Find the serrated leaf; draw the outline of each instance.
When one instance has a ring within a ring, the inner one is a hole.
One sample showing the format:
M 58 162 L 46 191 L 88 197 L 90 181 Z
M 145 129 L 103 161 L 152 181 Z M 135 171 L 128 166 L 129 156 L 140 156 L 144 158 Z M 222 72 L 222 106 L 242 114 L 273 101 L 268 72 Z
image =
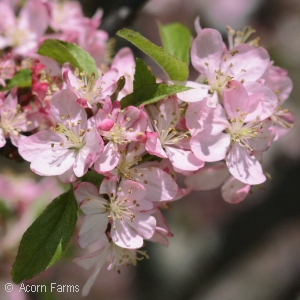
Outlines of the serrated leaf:
M 177 58 L 167 52 L 162 48 L 154 44 L 144 37 L 139 33 L 129 29 L 122 29 L 117 32 L 117 35 L 129 41 L 150 57 L 157 63 L 160 65 L 163 70 L 164 70 L 171 80 L 180 81 L 185 81 L 188 77 L 188 66 Z
M 183 25 L 179 23 L 172 23 L 165 25 L 158 23 L 160 36 L 162 41 L 163 48 L 169 53 L 188 65 L 189 65 L 190 49 L 192 38 L 191 34 L 188 28 Z
M 137 89 L 132 93 L 128 95 L 121 99 L 121 105 L 122 109 L 130 105 L 136 106 L 145 105 L 149 104 L 154 103 L 168 96 L 181 92 L 191 89 L 192 88 L 184 86 L 176 85 L 169 85 L 161 83 L 151 84 L 142 86 L 142 87 Z
M 141 59 L 137 58 L 136 59 L 136 64 L 134 78 L 133 86 L 133 90 L 136 90 L 141 87 L 145 85 L 153 84 L 157 83 L 156 82 L 155 76 L 152 73 L 148 68 L 147 66 Z
M 6 80 L 6 86 L 0 86 L 0 91 L 10 90 L 14 87 L 21 87 L 19 88 L 31 87 L 32 81 L 32 71 L 29 69 L 21 69 L 10 79 Z
M 73 233 L 76 223 L 78 206 L 72 190 L 71 190 L 59 196 L 53 200 L 27 230 L 24 234 L 21 241 L 16 259 L 12 269 L 12 279 L 17 284 L 24 280 L 31 278 L 45 270 L 59 260 Z
M 86 71 L 89 76 L 93 74 L 98 78 L 98 72 L 96 64 L 94 59 L 90 55 L 77 45 L 62 41 L 61 40 L 47 39 L 42 43 L 37 52 L 38 54 L 49 57 L 61 64 L 68 62 L 75 68 L 78 68 L 80 72 Z

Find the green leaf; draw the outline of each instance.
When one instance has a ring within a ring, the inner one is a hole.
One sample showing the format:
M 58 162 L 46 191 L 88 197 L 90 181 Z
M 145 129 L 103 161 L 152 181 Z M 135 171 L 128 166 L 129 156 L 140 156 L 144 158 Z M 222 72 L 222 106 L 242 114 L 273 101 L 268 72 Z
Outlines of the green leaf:
M 144 37 L 139 33 L 128 29 L 122 29 L 117 32 L 117 35 L 129 41 L 141 50 L 159 64 L 169 77 L 171 80 L 180 81 L 185 81 L 188 77 L 188 66 L 177 58 L 172 55 L 168 53 L 162 48 L 154 44 Z
M 98 72 L 96 64 L 94 59 L 90 55 L 77 45 L 58 40 L 51 39 L 47 39 L 42 43 L 37 52 L 38 54 L 49 57 L 61 64 L 68 62 L 75 68 L 78 68 L 80 72 L 86 71 L 89 77 L 94 73 L 97 79 L 98 77 Z
M 45 270 L 59 260 L 73 233 L 76 223 L 78 206 L 72 190 L 73 189 L 57 197 L 48 205 L 44 211 L 33 223 L 24 234 L 21 241 L 16 259 L 12 269 L 12 279 L 17 284 L 24 280 L 29 279 L 41 272 Z
M 0 86 L 0 91 L 11 90 L 14 86 L 22 88 L 31 87 L 32 81 L 32 71 L 29 69 L 21 69 L 10 79 L 6 80 L 6 87 Z
M 158 101 L 168 96 L 191 89 L 192 88 L 184 86 L 176 85 L 169 85 L 161 83 L 156 83 L 154 84 L 145 85 L 137 89 L 132 93 L 128 95 L 121 99 L 121 105 L 122 109 L 130 105 L 137 106 L 150 104 Z
M 81 182 L 89 182 L 97 186 L 97 187 L 101 187 L 100 186 L 102 182 L 105 177 L 104 175 L 100 174 L 95 171 L 88 171 L 84 176 L 80 178 Z
M 160 35 L 162 42 L 163 48 L 169 53 L 188 65 L 189 65 L 190 49 L 192 38 L 191 34 L 188 28 L 183 25 L 179 23 L 172 23 L 165 25 L 158 23 Z
M 145 85 L 151 84 L 155 84 L 156 82 L 155 76 L 152 73 L 148 68 L 147 66 L 141 59 L 137 58 L 136 59 L 136 64 L 134 78 L 133 86 L 133 90 L 136 90 L 141 87 Z

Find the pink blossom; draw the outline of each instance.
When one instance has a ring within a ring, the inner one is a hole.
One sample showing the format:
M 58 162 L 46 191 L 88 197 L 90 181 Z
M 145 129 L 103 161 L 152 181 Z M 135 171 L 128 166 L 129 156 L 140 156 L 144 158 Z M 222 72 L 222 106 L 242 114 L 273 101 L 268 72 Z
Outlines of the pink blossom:
M 155 217 L 157 224 L 156 222 L 156 226 L 155 231 L 153 235 L 149 240 L 153 242 L 159 243 L 167 247 L 169 244 L 168 237 L 173 237 L 173 235 L 171 232 L 163 215 L 159 209 L 156 209 L 156 212 L 152 215 Z
M 116 167 L 120 159 L 120 152 L 118 151 L 125 149 L 126 145 L 134 141 L 142 140 L 144 137 L 147 125 L 147 117 L 145 113 L 137 107 L 129 106 L 122 110 L 121 110 L 119 101 L 115 101 L 113 105 L 108 97 L 105 102 L 102 109 L 99 109 L 95 117 L 95 123 L 99 133 L 107 143 L 102 154 L 95 163 L 94 167 L 97 172 L 105 172 L 110 171 Z
M 6 97 L 3 103 L 0 107 L 0 147 L 3 147 L 6 143 L 5 138 L 10 138 L 12 142 L 15 146 L 18 146 L 19 142 L 22 138 L 26 138 L 22 134 L 22 132 L 27 132 L 32 130 L 36 128 L 39 124 L 40 120 L 40 116 L 36 113 L 27 113 L 22 111 L 17 98 L 16 91 L 12 90 L 10 94 Z
M 270 65 L 270 66 L 264 76 L 265 80 L 264 84 L 277 96 L 278 100 L 278 105 L 275 112 L 271 116 L 273 124 L 271 128 L 276 134 L 275 139 L 276 141 L 280 137 L 288 133 L 290 129 L 294 127 L 294 114 L 290 110 L 282 108 L 282 106 L 291 93 L 293 85 L 291 80 L 288 76 L 287 71 L 281 68 L 276 66 Z
M 276 106 L 276 97 L 267 89 L 259 85 L 257 90 L 262 91 L 248 96 L 247 92 L 243 85 L 235 80 L 229 83 L 230 89 L 224 93 L 224 108 L 219 104 L 214 108 L 209 108 L 205 100 L 199 104 L 195 103 L 189 106 L 186 118 L 192 118 L 191 122 L 187 122 L 187 126 L 191 125 L 193 127 L 193 135 L 191 141 L 191 147 L 196 156 L 205 161 L 217 161 L 225 158 L 230 172 L 237 179 L 247 184 L 257 184 L 261 183 L 265 180 L 260 163 L 255 156 L 257 152 L 266 151 L 275 137 L 269 128 L 272 122 L 268 119 L 273 112 Z M 253 82 L 251 84 L 250 90 L 257 88 Z
M 169 158 L 174 167 L 180 171 L 194 171 L 204 166 L 204 162 L 195 157 L 190 148 L 188 132 L 182 132 L 177 129 L 180 117 L 179 111 L 178 102 L 176 97 L 172 97 L 160 101 L 157 105 L 148 105 L 145 109 L 149 117 L 149 126 L 150 132 L 147 132 L 146 150 L 151 154 L 164 158 Z
M 51 17 L 49 21 L 51 27 L 56 31 L 73 31 L 82 26 L 86 23 L 89 22 L 89 18 L 84 17 L 81 6 L 79 2 L 72 1 L 62 2 L 48 1 L 47 3 Z
M 89 293 L 90 289 L 94 283 L 96 278 L 106 261 L 110 262 L 109 263 L 108 270 L 115 270 L 120 274 L 120 266 L 133 264 L 132 265 L 136 266 L 138 260 L 145 258 L 143 257 L 149 258 L 145 251 L 138 250 L 134 249 L 130 249 L 122 248 L 112 242 L 109 242 L 106 236 L 104 235 L 100 238 L 99 244 L 100 248 L 96 251 L 92 253 L 87 254 L 79 258 L 74 259 L 74 262 L 83 268 L 87 270 L 94 267 L 94 271 L 84 286 L 82 292 L 82 296 L 85 296 Z M 138 257 L 139 253 L 142 256 Z
M 103 142 L 95 127 L 90 126 L 87 117 L 85 110 L 75 102 L 77 96 L 69 90 L 61 90 L 53 95 L 51 103 L 51 113 L 57 125 L 51 129 L 41 131 L 23 140 L 19 147 L 19 151 L 23 158 L 31 162 L 31 168 L 35 173 L 46 176 L 57 175 L 62 175 L 68 172 L 73 179 L 72 173 L 79 177 L 86 173 L 87 169 L 92 166 L 94 162 L 103 150 Z
M 111 96 L 115 92 L 117 85 L 116 85 L 118 73 L 116 69 L 112 69 L 102 75 L 97 79 L 95 79 L 95 73 L 89 76 L 84 72 L 79 73 L 78 68 L 73 73 L 69 64 L 65 64 L 63 68 L 63 77 L 65 81 L 67 86 L 70 90 L 74 91 L 77 96 L 77 103 L 86 108 L 88 107 L 93 109 L 95 112 L 98 110 L 97 103 L 101 103 L 102 99 L 103 101 L 106 96 Z
M 118 100 L 122 99 L 125 96 L 133 92 L 133 84 L 135 69 L 135 62 L 133 54 L 131 50 L 131 49 L 126 47 L 119 50 L 114 57 L 111 67 L 117 69 L 120 75 L 123 75 L 125 78 L 125 84 L 123 88 L 120 92 L 118 96 Z
M 224 183 L 222 186 L 221 191 L 223 199 L 227 202 L 232 204 L 236 204 L 239 203 L 245 199 L 248 194 L 250 190 L 250 185 L 242 182 L 238 180 L 234 177 L 230 176 Z
M 11 54 L 8 54 L 0 59 L 0 84 L 5 87 L 6 85 L 5 80 L 7 79 L 11 79 L 14 75 L 16 71 L 16 69 L 14 61 Z
M 3 227 L 0 248 L 0 253 L 7 252 L 13 250 L 15 250 L 19 243 L 23 234 L 28 227 L 40 213 L 40 209 L 44 207 L 53 199 L 62 193 L 62 188 L 58 185 L 58 181 L 53 178 L 44 178 L 38 182 L 29 178 L 24 176 L 23 177 L 14 175 L 5 174 L 0 176 L 0 197 L 10 211 L 11 215 L 7 223 Z M 2 222 L 5 222 L 5 218 L 2 218 Z M 13 216 L 13 223 L 11 218 Z
M 208 165 L 207 164 L 202 168 L 195 172 L 189 176 L 187 176 L 185 180 L 185 184 L 190 187 L 195 191 L 201 191 L 212 190 L 217 188 L 220 187 L 229 176 L 230 174 L 226 165 L 224 162 L 218 162 L 211 165 L 212 164 Z
M 240 202 L 245 199 L 248 194 L 250 190 L 250 185 L 242 182 L 237 179 L 230 174 L 227 165 L 223 161 L 215 163 L 206 165 L 202 168 L 192 174 L 185 179 L 187 186 L 191 188 L 195 191 L 203 191 L 215 189 L 221 187 L 221 192 L 223 199 L 227 202 L 231 204 L 236 204 Z
M 262 77 L 269 65 L 269 57 L 267 51 L 262 48 L 255 48 L 247 44 L 240 44 L 229 50 L 226 49 L 223 42 L 221 34 L 216 30 L 210 28 L 206 28 L 198 32 L 198 34 L 192 44 L 191 53 L 191 60 L 194 67 L 206 80 L 206 85 L 202 85 L 195 88 L 202 95 L 204 99 L 206 96 L 202 89 L 207 89 L 211 95 L 208 102 L 209 106 L 214 107 L 222 99 L 224 90 L 227 89 L 230 81 L 235 80 L 239 81 L 243 83 L 254 82 Z M 184 100 L 190 102 L 195 102 L 195 95 L 195 91 L 192 90 L 185 92 Z M 196 100 L 199 101 L 199 96 Z M 247 86 L 244 87 L 248 90 Z
M 145 199 L 152 201 L 164 201 L 173 200 L 176 195 L 177 195 L 178 187 L 176 183 L 172 177 L 166 172 L 160 168 L 159 169 L 154 162 L 151 166 L 151 163 L 140 164 L 142 157 L 146 154 L 145 147 L 145 143 L 133 143 L 133 142 L 129 144 L 126 152 L 122 152 L 120 158 L 119 163 L 115 169 L 110 172 L 120 178 L 124 178 L 132 180 L 141 183 L 145 188 L 147 192 Z
M 151 202 L 144 199 L 146 192 L 144 186 L 138 183 L 128 180 L 122 181 L 118 186 L 118 181 L 116 177 L 103 179 L 99 192 L 95 185 L 85 182 L 78 185 L 75 190 L 75 197 L 80 203 L 80 207 L 87 216 L 79 232 L 79 243 L 81 247 L 85 247 L 97 241 L 106 232 L 108 224 L 111 229 L 109 232 L 113 242 L 120 247 L 133 249 L 140 248 L 143 244 L 143 239 L 150 239 L 154 233 L 156 223 L 155 218 L 151 216 L 147 211 L 151 210 L 153 206 Z M 103 194 L 108 195 L 109 201 L 102 197 Z
M 28 0 L 19 13 L 18 19 L 15 15 L 11 7 L 4 2 L 0 3 L 1 18 L 0 19 L 0 48 L 3 49 L 7 47 L 13 47 L 13 54 L 25 55 L 33 52 L 38 45 L 39 40 L 45 32 L 48 26 L 49 19 L 46 7 L 42 1 L 38 0 Z

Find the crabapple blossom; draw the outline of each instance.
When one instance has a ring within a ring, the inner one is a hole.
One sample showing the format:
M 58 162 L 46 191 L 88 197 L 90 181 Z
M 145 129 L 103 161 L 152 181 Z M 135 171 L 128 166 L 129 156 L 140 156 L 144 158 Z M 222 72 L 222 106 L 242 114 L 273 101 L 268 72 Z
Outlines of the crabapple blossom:
M 179 111 L 178 102 L 176 97 L 172 97 L 160 101 L 157 105 L 148 105 L 145 109 L 149 117 L 149 132 L 147 132 L 146 150 L 151 154 L 164 158 L 169 158 L 174 167 L 180 170 L 193 171 L 203 167 L 204 163 L 195 156 L 190 149 L 188 132 L 181 132 L 176 129 L 180 118 Z
M 164 82 L 153 74 L 151 70 L 136 64 L 132 50 L 123 47 L 115 54 L 108 33 L 99 29 L 103 10 L 97 10 L 92 18 L 85 17 L 79 3 L 44 0 L 15 1 L 1 0 L 0 5 L 0 105 L 0 139 L 1 155 L 12 158 L 21 156 L 30 163 L 31 171 L 42 176 L 57 176 L 60 181 L 69 184 L 70 190 L 53 201 L 63 205 L 48 206 L 40 219 L 54 223 L 53 236 L 57 238 L 63 220 L 69 220 L 67 230 L 63 232 L 63 239 L 70 238 L 75 225 L 78 204 L 84 215 L 78 237 L 79 247 L 93 249 L 90 253 L 74 260 L 78 265 L 93 272 L 82 290 L 83 296 L 87 295 L 99 272 L 107 260 L 111 269 L 119 270 L 122 265 L 135 264 L 148 255 L 139 249 L 148 241 L 168 246 L 172 233 L 161 210 L 170 207 L 170 202 L 179 200 L 193 191 L 204 191 L 220 188 L 222 196 L 227 203 L 236 204 L 245 199 L 253 185 L 262 184 L 266 179 L 261 163 L 262 156 L 274 140 L 285 134 L 293 127 L 294 115 L 282 106 L 291 93 L 292 83 L 286 71 L 273 65 L 266 50 L 258 46 L 257 39 L 247 41 L 253 30 L 249 26 L 238 32 L 228 27 L 228 46 L 224 43 L 219 32 L 210 28 L 202 29 L 197 18 L 195 24 L 197 35 L 191 46 L 191 61 L 199 76 L 196 80 L 188 79 L 188 66 L 171 55 L 156 48 L 140 36 L 126 30 L 118 32 L 157 61 L 173 81 Z M 23 200 L 6 204 L 21 214 L 19 226 L 32 221 L 31 206 L 26 205 L 26 197 L 40 196 L 41 188 L 49 189 L 49 185 L 42 180 L 35 190 L 30 181 L 26 181 L 29 190 Z M 29 250 L 27 241 L 21 243 L 12 276 L 30 278 L 36 265 L 23 275 L 18 274 L 18 264 Z M 6 251 L 19 240 L 21 230 L 15 229 L 3 241 L 0 251 Z M 25 240 L 30 237 L 40 243 L 37 221 L 26 234 Z M 0 177 L 1 193 L 9 200 L 13 194 Z M 58 249 L 55 239 L 47 240 L 46 247 Z M 37 256 L 48 263 L 53 257 L 42 258 L 34 253 L 33 262 L 37 263 Z M 162 34 L 163 45 L 171 53 L 169 43 Z M 183 36 L 191 40 L 187 30 L 178 30 Z M 179 49 L 186 58 L 190 49 Z M 174 91 L 184 90 L 183 86 L 191 88 L 174 95 Z M 43 42 L 52 38 L 61 41 Z M 62 219 L 58 218 L 60 210 L 64 214 Z M 165 26 L 166 33 L 172 27 Z
M 43 35 L 48 27 L 49 17 L 46 7 L 42 0 L 28 0 L 21 10 L 18 17 L 16 17 L 11 7 L 4 2 L 0 3 L 0 9 L 1 13 L 0 22 L 0 48 L 3 49 L 7 47 L 13 47 L 13 54 L 26 55 L 32 53 L 37 48 L 39 40 Z
M 16 90 L 12 90 L 10 93 L 0 105 L 0 147 L 3 147 L 6 143 L 6 138 L 10 138 L 14 146 L 18 146 L 19 142 L 23 137 L 22 132 L 27 132 L 32 130 L 36 128 L 39 124 L 41 119 L 39 113 L 28 113 L 21 110 L 21 106 L 18 103 L 18 99 L 16 93 L 15 95 Z
M 260 47 L 255 48 L 247 44 L 239 44 L 228 51 L 222 40 L 222 35 L 216 30 L 207 28 L 200 31 L 192 44 L 191 51 L 191 60 L 194 67 L 201 75 L 205 77 L 205 84 L 200 84 L 194 83 L 192 87 L 197 91 L 185 91 L 183 101 L 192 102 L 203 100 L 206 96 L 210 100 L 207 102 L 210 107 L 215 107 L 217 103 L 221 101 L 223 97 L 223 91 L 227 89 L 230 81 L 234 80 L 242 82 L 255 82 L 260 79 L 268 67 L 270 62 L 269 56 L 266 50 Z M 201 97 L 195 95 L 199 92 Z M 206 94 L 203 90 L 207 89 Z M 179 93 L 179 98 L 182 98 Z
M 277 140 L 281 136 L 287 134 L 294 125 L 294 114 L 288 109 L 281 108 L 283 104 L 289 96 L 292 90 L 293 85 L 291 80 L 288 76 L 287 71 L 281 68 L 276 66 L 270 65 L 265 75 L 263 80 L 265 80 L 264 84 L 277 96 L 278 101 L 278 105 L 275 112 L 271 115 L 271 119 L 273 123 L 271 128 L 275 133 L 276 135 L 274 140 Z
M 79 73 L 77 68 L 73 73 L 69 64 L 65 64 L 63 68 L 63 77 L 68 89 L 72 90 L 77 96 L 76 102 L 85 108 L 91 108 L 95 111 L 97 111 L 97 104 L 100 104 L 102 99 L 103 101 L 106 96 L 112 95 L 115 92 L 117 85 L 116 85 L 118 73 L 116 69 L 111 69 L 103 75 L 100 75 L 97 80 L 94 73 L 89 77 L 85 71 Z
M 95 117 L 95 123 L 99 133 L 107 143 L 104 148 L 103 152 L 95 162 L 94 167 L 97 172 L 105 172 L 110 171 L 116 167 L 120 160 L 121 155 L 120 152 L 125 149 L 126 145 L 132 142 L 141 140 L 144 138 L 147 125 L 147 116 L 142 110 L 133 106 L 129 106 L 122 110 L 121 109 L 119 100 L 111 103 L 111 99 L 107 97 L 102 109 L 99 109 Z
M 5 79 L 9 79 L 13 77 L 16 71 L 16 69 L 14 61 L 13 61 L 11 53 L 8 54 L 0 59 L 0 84 L 5 87 L 6 86 Z
M 230 172 L 237 179 L 247 184 L 258 184 L 266 181 L 260 164 L 256 157 L 256 152 L 266 151 L 269 147 L 274 138 L 273 132 L 269 128 L 272 122 L 267 118 L 274 113 L 276 97 L 269 90 L 263 90 L 264 95 L 254 93 L 249 97 L 246 90 L 242 84 L 236 81 L 231 81 L 229 84 L 230 89 L 224 93 L 224 108 L 219 104 L 214 108 L 210 108 L 204 100 L 197 104 L 190 105 L 187 112 L 187 118 L 197 118 L 197 110 L 200 106 L 201 121 L 199 123 L 199 131 L 196 130 L 191 140 L 191 147 L 197 157 L 205 161 L 216 161 L 225 159 Z M 190 122 L 194 127 L 197 122 L 194 120 Z M 268 101 L 261 101 L 267 97 Z
M 177 195 L 178 187 L 176 183 L 171 176 L 160 168 L 155 166 L 155 161 L 152 166 L 151 163 L 140 164 L 143 155 L 146 154 L 145 144 L 141 142 L 142 143 L 130 143 L 126 151 L 122 152 L 120 158 L 119 164 L 118 164 L 116 169 L 112 170 L 110 173 L 120 178 L 124 178 L 132 180 L 141 183 L 145 188 L 147 192 L 145 199 L 152 201 L 164 201 L 173 200 L 176 195 Z
M 206 165 L 186 178 L 185 182 L 188 187 L 195 191 L 205 191 L 215 189 L 221 187 L 221 192 L 223 199 L 227 202 L 232 204 L 236 204 L 240 202 L 245 199 L 248 194 L 250 190 L 250 185 L 242 182 L 237 179 L 230 174 L 227 165 L 223 161 L 215 163 Z
M 125 78 L 125 84 L 123 88 L 120 92 L 118 96 L 118 100 L 122 99 L 125 96 L 133 92 L 133 84 L 135 69 L 135 62 L 133 54 L 130 48 L 125 47 L 125 48 L 120 49 L 116 54 L 112 62 L 111 68 L 114 68 L 118 70 L 119 74 L 123 74 Z
M 88 18 L 84 17 L 81 6 L 79 2 L 72 1 L 60 2 L 50 1 L 46 1 L 49 8 L 50 14 L 50 18 L 49 22 L 51 27 L 56 31 L 73 31 L 77 28 L 90 21 Z
M 94 283 L 96 278 L 106 261 L 110 262 L 109 263 L 107 270 L 115 270 L 120 274 L 120 266 L 125 265 L 127 266 L 131 264 L 136 266 L 138 260 L 142 260 L 144 257 L 149 258 L 145 251 L 134 249 L 128 249 L 120 247 L 114 243 L 109 241 L 109 240 L 104 234 L 99 241 L 99 249 L 92 253 L 87 254 L 81 257 L 74 259 L 74 262 L 83 268 L 87 270 L 94 267 L 94 271 L 84 286 L 82 292 L 82 296 L 85 296 L 89 293 L 90 289 Z
M 109 235 L 114 243 L 120 247 L 133 249 L 140 248 L 143 244 L 143 239 L 150 239 L 154 233 L 156 222 L 154 217 L 150 215 L 147 211 L 151 210 L 153 206 L 151 202 L 144 199 L 146 192 L 144 186 L 138 183 L 128 180 L 123 180 L 118 186 L 118 179 L 114 177 L 103 179 L 100 190 L 94 185 L 87 182 L 80 183 L 75 189 L 75 196 L 83 212 L 88 215 L 83 224 L 79 233 L 79 243 L 81 247 L 85 247 L 97 241 L 106 232 L 108 225 L 110 229 Z M 109 200 L 102 197 L 105 193 Z
M 19 147 L 19 152 L 23 158 L 31 162 L 31 168 L 35 173 L 46 176 L 68 174 L 67 178 L 73 178 L 71 181 L 75 179 L 74 175 L 80 177 L 84 175 L 89 167 L 91 167 L 94 162 L 103 150 L 103 142 L 95 127 L 90 126 L 85 110 L 76 103 L 76 95 L 72 92 L 68 90 L 61 90 L 53 95 L 51 102 L 51 106 L 50 110 L 52 115 L 56 122 L 56 126 L 51 129 L 41 131 L 24 139 Z

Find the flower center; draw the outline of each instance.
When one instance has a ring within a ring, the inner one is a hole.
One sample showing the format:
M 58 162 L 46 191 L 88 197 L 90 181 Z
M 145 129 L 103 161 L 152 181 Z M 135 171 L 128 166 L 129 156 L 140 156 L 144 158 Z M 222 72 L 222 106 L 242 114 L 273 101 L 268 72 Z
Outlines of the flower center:
M 96 103 L 98 98 L 101 93 L 102 89 L 101 86 L 96 86 L 95 84 L 96 80 L 95 78 L 95 74 L 90 75 L 89 77 L 85 71 L 84 71 L 80 73 L 79 72 L 77 68 L 75 71 L 75 76 L 77 76 L 78 86 L 75 90 L 81 97 L 85 99 L 92 105 Z
M 107 139 L 112 141 L 116 144 L 121 144 L 119 145 L 127 144 L 127 142 L 129 141 L 125 140 L 124 134 L 126 130 L 126 128 L 118 125 L 119 124 L 114 123 L 113 127 L 110 130 L 105 137 Z
M 83 147 L 82 138 L 85 133 L 85 131 L 81 129 L 79 130 L 79 134 L 76 133 L 62 124 L 57 124 L 55 128 L 52 130 L 56 133 L 61 135 L 66 138 L 67 144 L 68 145 L 63 144 L 65 143 L 60 143 L 60 146 L 67 146 L 68 148 L 73 149 L 79 149 Z M 74 129 L 75 131 L 75 123 L 71 123 L 73 124 L 71 125 Z M 78 125 L 79 124 L 82 122 L 78 121 Z M 55 144 L 52 144 L 52 148 L 54 145 Z
M 120 273 L 119 266 L 124 265 L 128 266 L 131 264 L 135 266 L 137 265 L 137 260 L 141 260 L 145 258 L 149 259 L 149 257 L 145 251 L 138 250 L 134 249 L 128 249 L 120 247 L 113 243 L 111 243 L 111 244 L 113 248 L 112 252 L 111 265 L 109 266 L 109 270 L 113 269 Z M 136 255 L 140 254 L 141 256 L 139 257 Z
M 263 124 L 262 122 L 258 123 L 254 121 L 255 122 L 251 122 L 244 124 L 244 116 L 248 113 L 241 113 L 240 116 L 243 116 L 239 119 L 234 118 L 230 120 L 229 119 L 230 123 L 229 127 L 224 131 L 230 133 L 231 137 L 231 142 L 240 144 L 243 147 L 251 152 L 253 152 L 254 151 L 249 144 L 248 140 L 254 138 L 260 133 L 261 133 L 261 129 L 263 128 Z
M 23 123 L 24 123 L 25 117 L 21 110 L 20 109 L 20 105 L 18 104 L 15 110 L 9 110 L 2 113 L 1 126 L 3 129 L 5 133 L 11 133 L 16 136 L 21 132 L 21 130 L 18 126 Z M 27 121 L 27 125 L 30 125 L 31 121 Z

